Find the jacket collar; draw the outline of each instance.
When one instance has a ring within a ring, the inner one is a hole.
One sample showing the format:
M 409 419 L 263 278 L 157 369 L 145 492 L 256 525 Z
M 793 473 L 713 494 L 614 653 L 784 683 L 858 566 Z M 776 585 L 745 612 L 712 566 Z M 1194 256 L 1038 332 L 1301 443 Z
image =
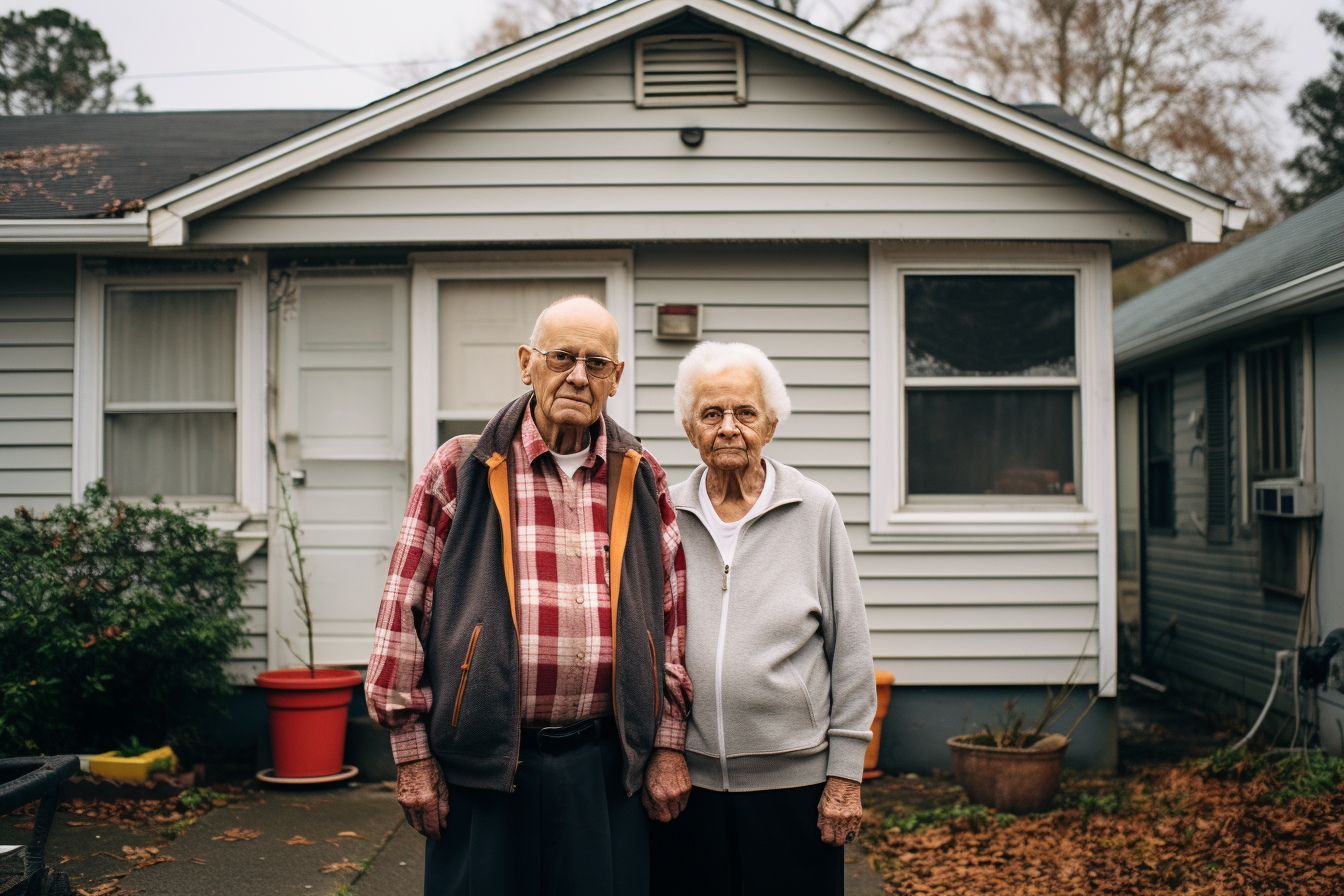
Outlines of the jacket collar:
M 515 435 L 519 432 L 525 414 L 529 409 L 534 393 L 529 390 L 499 410 L 485 427 L 472 455 L 486 464 L 495 453 L 507 458 Z M 605 431 L 607 453 L 618 451 L 622 453 L 632 449 L 642 452 L 642 445 L 637 438 L 623 429 L 609 416 L 604 414 L 598 432 Z
M 805 477 L 796 469 L 767 457 L 763 459 L 775 470 L 775 488 L 771 504 L 767 511 L 788 503 L 796 503 L 802 500 L 802 490 Z M 707 466 L 702 463 L 693 470 L 687 480 L 672 487 L 670 493 L 675 509 L 687 511 L 699 516 L 701 511 L 699 499 L 700 484 L 707 471 Z

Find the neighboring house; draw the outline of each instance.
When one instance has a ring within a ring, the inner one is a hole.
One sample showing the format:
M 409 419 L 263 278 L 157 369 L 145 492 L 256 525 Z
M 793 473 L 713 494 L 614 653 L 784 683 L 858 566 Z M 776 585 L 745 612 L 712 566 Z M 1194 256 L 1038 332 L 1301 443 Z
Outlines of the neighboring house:
M 1344 625 L 1344 529 L 1339 522 L 1344 494 L 1344 321 L 1344 195 L 1343 191 L 1121 306 L 1114 314 L 1119 424 L 1120 483 L 1122 569 L 1141 591 L 1141 612 L 1129 625 L 1132 648 L 1149 677 L 1210 699 L 1208 704 L 1254 719 L 1269 695 L 1277 651 L 1315 645 L 1321 635 Z M 1321 516 L 1299 490 L 1291 515 L 1269 514 L 1253 499 L 1257 483 L 1320 484 L 1326 508 Z M 1318 697 L 1322 741 L 1335 752 L 1341 751 L 1344 694 L 1323 688 Z M 1276 706 L 1280 720 L 1294 717 L 1292 669 L 1287 666 Z
M 703 306 L 702 338 L 754 342 L 778 361 L 796 411 L 768 450 L 833 490 L 848 523 L 869 607 L 875 659 L 899 684 L 882 752 L 888 768 L 946 767 L 945 737 L 993 716 L 1004 698 L 1066 681 L 1080 656 L 1082 680 L 1115 695 L 1115 490 L 1110 269 L 1177 241 L 1214 242 L 1246 216 L 1229 201 L 1108 149 L 1057 108 L 1008 106 L 751 0 L 621 0 L 350 113 L 226 113 L 202 117 L 179 154 L 147 164 L 163 181 L 129 181 L 174 115 L 53 118 L 48 150 L 96 176 L 69 205 L 9 202 L 15 218 L 1 221 L 0 495 L 41 508 L 72 498 L 99 475 L 127 498 L 158 492 L 188 504 L 214 505 L 217 524 L 236 528 L 257 580 L 249 599 L 254 644 L 238 674 L 293 662 L 272 632 L 295 630 L 282 552 L 262 546 L 275 532 L 271 440 L 295 492 L 311 571 L 320 663 L 365 663 L 386 564 L 412 480 L 443 438 L 473 430 L 519 389 L 514 354 L 540 308 L 562 294 L 585 290 L 606 303 L 621 326 L 627 378 L 610 411 L 648 443 L 676 482 L 698 459 L 672 418 L 676 364 L 692 342 L 659 336 L 687 333 L 685 306 Z M 1105 765 L 1114 761 L 1115 700 L 1105 699 L 1087 720 L 1075 759 Z M 255 142 L 237 161 L 191 165 L 194 154 L 223 136 L 251 134 Z M 0 119 L 2 148 L 27 151 L 32 120 Z M 269 114 L 294 115 L 290 137 L 261 129 Z M 122 146 L 96 135 L 107 126 L 141 133 Z

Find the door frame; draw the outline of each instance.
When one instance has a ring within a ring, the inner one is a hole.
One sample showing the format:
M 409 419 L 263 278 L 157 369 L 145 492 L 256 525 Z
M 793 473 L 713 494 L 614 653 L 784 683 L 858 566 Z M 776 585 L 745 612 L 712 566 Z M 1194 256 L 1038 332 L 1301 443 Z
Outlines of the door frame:
M 410 305 L 411 334 L 410 401 L 411 463 L 413 475 L 423 468 L 438 447 L 439 370 L 438 321 L 439 283 L 447 279 L 604 279 L 606 286 L 606 305 L 616 321 L 623 342 L 625 367 L 622 379 L 626 384 L 608 404 L 608 413 L 620 425 L 633 431 L 634 415 L 635 357 L 633 251 L 626 249 L 601 249 L 597 250 L 522 250 L 413 253 L 409 259 L 412 266 Z

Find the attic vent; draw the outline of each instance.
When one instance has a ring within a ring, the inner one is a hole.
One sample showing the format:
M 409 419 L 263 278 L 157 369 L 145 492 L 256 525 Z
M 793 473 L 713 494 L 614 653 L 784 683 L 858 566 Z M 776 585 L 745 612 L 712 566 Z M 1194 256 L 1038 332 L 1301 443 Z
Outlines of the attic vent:
M 731 35 L 697 34 L 693 35 L 659 35 L 637 39 L 635 53 L 635 87 L 636 105 L 641 107 L 742 105 L 746 103 L 746 83 L 743 40 Z

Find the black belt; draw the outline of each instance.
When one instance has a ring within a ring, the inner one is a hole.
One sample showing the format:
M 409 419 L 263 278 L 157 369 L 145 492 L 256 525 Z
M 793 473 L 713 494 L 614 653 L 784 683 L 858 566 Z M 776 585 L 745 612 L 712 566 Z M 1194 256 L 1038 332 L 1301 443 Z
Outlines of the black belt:
M 578 722 L 563 726 L 540 726 L 536 727 L 524 726 L 521 730 L 521 744 L 526 747 L 533 747 L 544 752 L 562 752 L 587 743 L 596 741 L 607 735 L 615 733 L 614 719 L 608 716 Z

